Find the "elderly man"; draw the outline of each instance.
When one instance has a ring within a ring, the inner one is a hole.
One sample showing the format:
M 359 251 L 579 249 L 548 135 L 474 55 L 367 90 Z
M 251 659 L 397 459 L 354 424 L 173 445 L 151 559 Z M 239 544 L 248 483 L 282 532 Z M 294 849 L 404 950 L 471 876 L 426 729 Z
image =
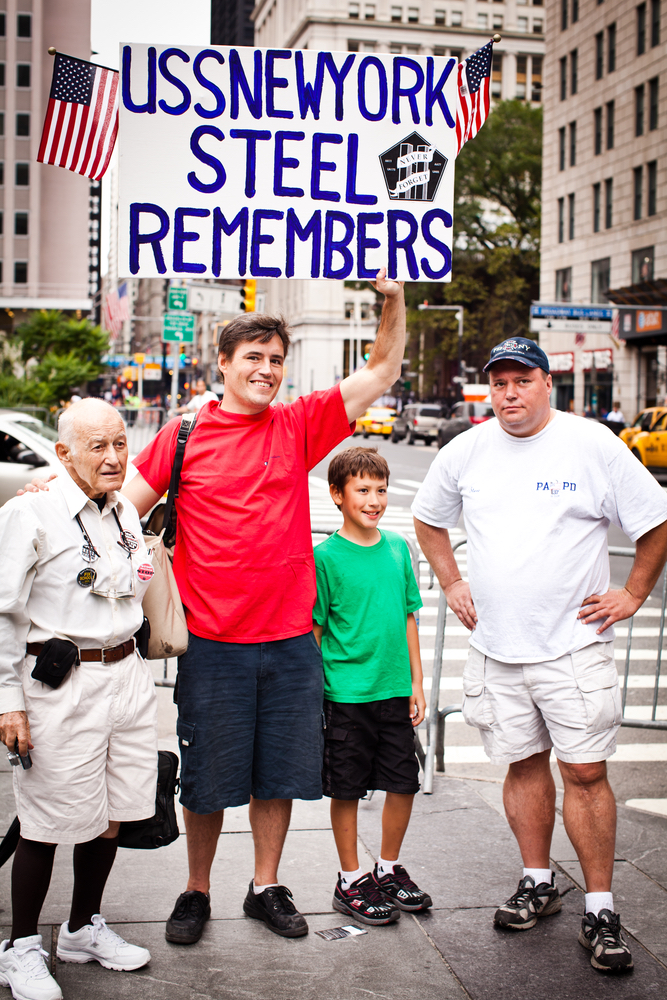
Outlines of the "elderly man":
M 102 400 L 88 399 L 73 404 L 60 418 L 57 454 L 64 468 L 48 492 L 29 493 L 11 500 L 0 510 L 0 549 L 4 555 L 0 584 L 0 740 L 32 767 L 14 770 L 14 787 L 21 834 L 12 870 L 12 937 L 0 945 L 0 982 L 22 1000 L 59 1000 L 63 994 L 44 962 L 37 922 L 49 886 L 56 844 L 74 844 L 74 885 L 70 916 L 60 929 L 56 954 L 61 960 L 80 963 L 96 960 L 107 969 L 135 970 L 151 960 L 147 949 L 129 944 L 107 926 L 100 912 L 102 894 L 116 854 L 120 822 L 143 819 L 154 815 L 157 771 L 156 698 L 151 674 L 136 648 L 135 636 L 143 621 L 141 600 L 152 571 L 135 507 L 117 494 L 124 481 L 128 457 L 125 427 L 115 408 Z
M 470 654 L 463 674 L 463 714 L 468 723 L 480 729 L 485 751 L 494 764 L 509 765 L 504 788 L 504 808 L 525 865 L 517 892 L 495 912 L 496 926 L 524 931 L 562 907 L 549 859 L 555 812 L 555 787 L 548 758 L 554 749 L 564 786 L 564 825 L 581 864 L 587 890 L 579 942 L 590 951 L 594 969 L 620 973 L 633 965 L 611 894 L 616 822 L 615 800 L 607 778 L 606 761 L 615 749 L 622 708 L 613 651 L 614 623 L 633 615 L 651 593 L 667 554 L 667 499 L 655 480 L 608 429 L 592 421 L 574 420 L 550 408 L 551 379 L 547 356 L 534 342 L 518 336 L 495 347 L 484 370 L 489 372 L 491 400 L 496 418 L 455 437 L 437 456 L 413 505 L 417 537 L 444 590 L 450 607 L 472 634 Z M 624 589 L 611 590 L 606 535 L 611 522 L 619 526 L 637 545 L 634 563 Z M 467 531 L 469 583 L 461 579 L 447 532 L 456 525 L 462 510 Z

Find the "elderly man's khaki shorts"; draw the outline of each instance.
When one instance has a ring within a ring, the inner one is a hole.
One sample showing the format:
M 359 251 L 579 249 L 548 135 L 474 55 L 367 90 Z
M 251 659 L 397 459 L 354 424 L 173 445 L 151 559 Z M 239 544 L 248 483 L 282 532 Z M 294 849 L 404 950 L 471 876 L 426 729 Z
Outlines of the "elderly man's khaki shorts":
M 560 760 L 570 763 L 586 763 L 604 760 L 615 752 L 617 732 L 621 724 L 622 711 L 617 670 L 611 642 L 595 642 L 577 651 L 546 662 L 519 664 L 498 661 L 471 647 L 463 675 L 463 714 L 466 722 L 480 730 L 485 751 L 492 763 L 500 765 L 516 762 L 551 748 Z
M 30 677 L 36 658 L 28 655 L 23 668 L 23 689 L 31 732 L 33 768 L 14 768 L 14 789 L 22 837 L 39 842 L 72 844 L 90 841 L 106 831 L 110 822 L 145 819 L 155 814 L 157 771 L 157 704 L 153 680 L 148 666 L 136 652 L 116 663 L 86 662 L 73 669 L 56 690 Z

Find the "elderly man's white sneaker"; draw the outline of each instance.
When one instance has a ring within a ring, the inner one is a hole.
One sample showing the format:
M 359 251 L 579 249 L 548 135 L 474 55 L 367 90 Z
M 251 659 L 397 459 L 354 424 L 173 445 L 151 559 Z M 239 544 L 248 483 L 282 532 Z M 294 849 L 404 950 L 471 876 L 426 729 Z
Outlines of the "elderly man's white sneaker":
M 49 972 L 44 959 L 48 957 L 48 953 L 42 949 L 42 938 L 40 934 L 14 940 L 14 946 L 9 947 L 9 939 L 0 943 L 0 985 L 10 987 L 14 1000 L 62 1000 L 62 993 L 57 983 Z
M 97 961 L 105 968 L 120 971 L 131 971 L 141 968 L 149 962 L 151 957 L 149 950 L 128 943 L 107 925 L 105 919 L 96 913 L 92 918 L 92 924 L 86 925 L 74 933 L 70 933 L 67 921 L 63 923 L 60 930 L 57 947 L 57 957 L 64 962 L 81 963 Z

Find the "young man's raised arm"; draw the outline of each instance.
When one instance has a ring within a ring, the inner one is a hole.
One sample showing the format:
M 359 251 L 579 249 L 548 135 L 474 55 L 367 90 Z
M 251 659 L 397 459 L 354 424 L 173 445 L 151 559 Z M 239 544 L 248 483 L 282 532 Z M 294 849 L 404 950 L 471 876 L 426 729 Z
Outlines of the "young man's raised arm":
M 364 367 L 341 382 L 341 392 L 348 420 L 352 422 L 362 415 L 370 405 L 391 387 L 401 375 L 401 363 L 405 352 L 406 322 L 403 283 L 386 279 L 386 268 L 381 268 L 373 285 L 379 291 L 385 295 L 380 324 L 369 360 Z

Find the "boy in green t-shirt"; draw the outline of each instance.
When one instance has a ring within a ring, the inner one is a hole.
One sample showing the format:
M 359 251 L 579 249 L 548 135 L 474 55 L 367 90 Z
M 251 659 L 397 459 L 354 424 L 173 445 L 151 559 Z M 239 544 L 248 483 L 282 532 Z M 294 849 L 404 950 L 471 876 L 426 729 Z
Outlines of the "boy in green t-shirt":
M 344 524 L 338 532 L 316 547 L 317 598 L 313 614 L 314 632 L 322 650 L 325 680 L 325 743 L 322 790 L 331 798 L 331 821 L 341 866 L 333 900 L 333 908 L 367 924 L 388 924 L 400 918 L 400 910 L 421 911 L 433 905 L 430 897 L 416 886 L 399 862 L 399 852 L 408 825 L 414 797 L 419 788 L 419 771 L 414 744 L 414 728 L 424 719 L 425 705 L 418 633 L 414 613 L 422 606 L 407 544 L 397 533 L 379 531 L 377 525 L 386 508 L 389 467 L 374 448 L 350 448 L 336 455 L 329 465 L 328 478 L 332 498 L 343 514 Z M 360 868 L 357 851 L 357 802 L 370 789 L 385 789 L 381 854 L 372 874 Z

